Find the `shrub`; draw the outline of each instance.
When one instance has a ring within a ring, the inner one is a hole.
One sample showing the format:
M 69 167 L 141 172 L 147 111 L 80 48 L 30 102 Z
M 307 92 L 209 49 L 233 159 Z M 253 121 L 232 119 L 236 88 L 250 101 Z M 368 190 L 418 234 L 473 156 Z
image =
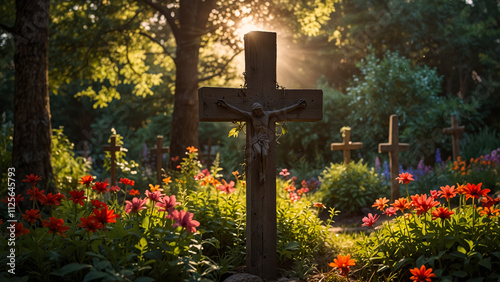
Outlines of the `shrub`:
M 367 165 L 361 160 L 357 162 L 350 162 L 348 165 L 331 163 L 330 167 L 326 168 L 323 172 L 320 178 L 322 183 L 318 192 L 322 202 L 328 206 L 344 212 L 351 212 L 360 211 L 361 208 L 369 206 L 373 199 L 381 195 L 388 193 L 389 188 L 382 185 L 381 180 L 373 168 L 369 169 Z

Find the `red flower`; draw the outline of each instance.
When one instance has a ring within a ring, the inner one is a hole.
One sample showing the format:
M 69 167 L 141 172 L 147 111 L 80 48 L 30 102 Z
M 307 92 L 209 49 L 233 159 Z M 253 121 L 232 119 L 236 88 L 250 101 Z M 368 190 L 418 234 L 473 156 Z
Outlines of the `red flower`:
M 408 173 L 402 173 L 398 175 L 400 176 L 395 179 L 400 181 L 398 182 L 400 183 L 408 184 L 412 181 L 414 181 L 413 176 L 412 174 Z
M 139 195 L 141 193 L 139 191 L 135 189 L 131 189 L 129 192 L 130 195 L 135 196 Z
M 27 191 L 27 194 L 30 195 L 30 201 L 32 201 L 35 199 L 41 202 L 46 196 L 44 194 L 45 191 L 43 190 L 40 191 L 38 188 L 34 187 L 33 187 Z
M 395 214 L 397 210 L 393 207 L 388 207 L 390 208 L 385 209 L 384 214 L 385 214 L 390 217 Z
M 442 186 L 440 187 L 441 191 L 438 191 L 438 195 L 442 198 L 444 197 L 447 200 L 456 196 L 457 192 L 456 190 L 455 192 L 455 187 L 454 185 L 450 187 L 449 185 L 445 185 L 447 186 Z
M 230 181 L 229 185 L 223 178 L 222 180 L 223 184 L 217 186 L 217 189 L 228 194 L 229 194 L 235 191 L 235 187 L 234 189 L 235 182 L 234 181 Z
M 81 223 L 78 224 L 79 227 L 85 228 L 90 232 L 95 232 L 95 231 L 104 227 L 102 223 L 98 221 L 98 220 L 95 216 L 91 215 L 90 214 L 87 218 L 83 217 L 80 218 Z
M 378 207 L 376 208 L 382 211 L 384 211 L 384 208 L 389 205 L 386 204 L 390 201 L 384 197 L 384 198 L 380 198 L 376 200 L 374 204 L 373 203 L 372 207 Z
M 489 191 L 490 193 L 490 190 L 488 189 L 483 189 L 481 190 L 482 183 L 476 184 L 478 185 L 467 183 L 467 186 L 463 188 L 466 196 L 466 200 L 467 200 L 472 197 L 473 198 L 479 199 L 480 196 L 486 196 Z
M 39 199 L 39 200 L 42 205 L 47 205 L 58 206 L 61 204 L 61 200 L 66 197 L 63 194 L 59 193 L 57 194 L 49 193 L 43 198 Z
M 69 193 L 71 196 L 72 197 L 67 200 L 72 200 L 74 204 L 78 204 L 78 203 L 82 206 L 84 205 L 83 200 L 88 198 L 87 197 L 83 195 L 85 191 L 72 190 L 74 191 L 70 191 Z
M 169 213 L 170 213 L 174 210 L 175 206 L 179 205 L 181 203 L 177 202 L 176 201 L 176 196 L 174 195 L 170 195 L 172 196 L 164 196 L 160 201 L 156 203 L 156 206 L 161 208 L 157 211 L 163 212 L 161 211 L 166 211 Z M 168 214 L 167 217 L 168 218 L 169 218 Z
M 87 189 L 94 180 L 92 176 L 91 175 L 87 175 L 87 176 L 82 177 L 80 181 L 78 182 L 84 185 L 86 185 Z
M 22 235 L 23 234 L 29 234 L 30 232 L 30 230 L 25 228 L 22 222 L 15 224 L 15 232 L 14 230 L 15 236 L 16 238 Z
M 19 202 L 20 202 L 24 201 L 24 197 L 21 197 L 23 196 L 19 194 L 14 197 L 15 201 L 15 206 L 18 206 Z M 2 199 L 2 202 L 7 203 L 12 202 L 12 200 L 9 200 L 13 197 L 8 196 L 4 199 Z
M 422 265 L 420 269 L 417 267 L 415 268 L 410 270 L 410 272 L 414 275 L 410 277 L 410 279 L 415 281 L 416 282 L 428 282 L 432 281 L 431 277 L 435 277 L 437 276 L 433 273 L 432 272 L 432 268 L 426 269 L 425 265 Z
M 125 207 L 125 211 L 127 214 L 134 213 L 138 213 L 139 211 L 147 208 L 145 205 L 147 201 L 147 199 L 133 198 L 132 201 L 125 201 L 126 206 Z
M 64 233 L 71 227 L 67 226 L 64 226 L 64 221 L 63 219 L 59 219 L 54 217 L 50 217 L 49 220 L 50 221 L 44 220 L 42 220 L 42 223 L 43 227 L 48 227 L 49 229 L 49 233 L 53 233 L 61 235 L 65 238 L 65 234 Z
M 188 233 L 193 233 L 197 232 L 196 228 L 194 227 L 198 227 L 201 224 L 197 221 L 193 219 L 194 214 L 188 212 L 184 210 L 179 211 L 177 210 L 173 210 L 172 213 L 172 217 L 177 222 L 173 224 L 172 227 L 175 228 L 179 226 L 186 228 L 186 229 Z
M 495 199 L 490 198 L 492 197 L 486 196 L 481 199 L 482 205 L 482 207 L 490 207 L 499 203 L 500 201 L 500 197 L 498 197 Z
M 380 215 L 376 215 L 374 216 L 370 213 L 369 212 L 368 217 L 365 217 L 361 220 L 365 223 L 361 225 L 363 226 L 372 227 L 375 222 L 380 218 Z
M 96 200 L 91 200 L 91 205 L 95 207 L 96 208 L 107 207 L 107 204 L 104 202 L 100 202 L 99 200 L 95 199 Z
M 28 175 L 30 176 L 26 175 L 26 179 L 21 180 L 24 182 L 28 182 L 30 183 L 32 187 L 34 187 L 36 183 L 36 181 L 42 180 L 43 179 L 39 176 L 32 174 Z
M 435 199 L 436 200 L 439 198 L 438 191 L 434 190 L 431 190 L 430 193 L 431 197 Z
M 41 218 L 41 215 L 38 210 L 30 209 L 32 210 L 27 210 L 26 209 L 25 214 L 21 215 L 23 216 L 21 217 L 29 223 L 32 224 L 39 218 Z
M 101 194 L 107 191 L 107 188 L 108 184 L 106 179 L 104 182 L 96 182 L 94 186 L 92 186 L 92 189 L 97 191 L 98 195 L 100 192 Z
M 435 201 L 433 197 L 427 197 L 426 193 L 421 195 L 417 195 L 411 196 L 412 202 L 413 200 L 412 204 L 416 207 L 417 213 L 417 215 L 424 214 L 430 209 L 440 204 L 439 202 Z
M 130 180 L 126 178 L 120 178 L 119 184 L 120 183 L 121 183 L 125 185 L 135 186 L 133 185 L 135 185 L 135 181 Z
M 313 206 L 319 209 L 320 208 L 325 209 L 326 207 L 325 205 L 319 202 L 315 202 L 314 204 L 313 202 Z
M 432 219 L 434 220 L 438 218 L 441 218 L 441 220 L 450 219 L 451 215 L 455 213 L 452 211 L 450 211 L 446 208 L 440 207 L 438 208 L 432 212 Z
M 337 257 L 333 262 L 329 264 L 330 267 L 337 268 L 340 270 L 340 274 L 345 277 L 348 273 L 350 270 L 350 266 L 355 266 L 355 260 L 351 259 L 349 254 L 345 256 L 339 255 Z
M 401 210 L 399 211 L 404 212 L 405 209 L 410 209 L 411 205 L 412 204 L 408 202 L 407 198 L 403 197 L 395 201 L 392 205 L 396 210 Z
M 159 202 L 161 199 L 163 195 L 160 191 L 151 192 L 148 190 L 146 190 L 145 193 L 146 197 L 151 201 L 155 202 Z
M 121 216 L 118 214 L 114 214 L 114 210 L 108 210 L 108 206 L 104 207 L 100 210 L 98 209 L 94 209 L 93 212 L 98 221 L 104 225 L 107 223 L 116 223 L 116 219 L 114 218 L 118 218 Z

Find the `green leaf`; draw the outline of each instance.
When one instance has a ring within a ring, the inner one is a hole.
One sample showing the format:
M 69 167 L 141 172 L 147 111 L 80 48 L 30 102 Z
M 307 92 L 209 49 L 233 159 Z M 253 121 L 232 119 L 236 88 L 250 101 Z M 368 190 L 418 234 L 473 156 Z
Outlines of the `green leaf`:
M 101 279 L 109 276 L 109 274 L 100 271 L 92 270 L 84 277 L 83 282 L 91 281 L 94 280 L 98 279 L 103 280 Z
M 467 272 L 460 270 L 456 271 L 454 271 L 451 273 L 453 276 L 462 278 L 467 276 Z
M 70 273 L 84 269 L 93 267 L 91 266 L 93 265 L 85 264 L 71 263 L 64 266 L 59 270 L 51 273 L 51 274 L 59 276 L 64 276 Z
M 484 267 L 488 269 L 489 270 L 491 270 L 492 266 L 490 258 L 485 258 L 481 259 L 478 263 L 479 265 Z

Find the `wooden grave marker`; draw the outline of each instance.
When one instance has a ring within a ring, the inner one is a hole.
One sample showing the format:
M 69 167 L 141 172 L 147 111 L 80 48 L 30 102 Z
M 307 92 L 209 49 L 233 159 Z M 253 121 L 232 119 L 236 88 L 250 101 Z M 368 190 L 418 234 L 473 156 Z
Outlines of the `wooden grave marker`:
M 246 88 L 209 88 L 205 87 L 199 89 L 200 113 L 200 121 L 246 121 L 246 145 L 245 154 L 247 185 L 247 211 L 246 258 L 247 272 L 268 280 L 276 279 L 277 257 L 276 249 L 277 241 L 276 202 L 276 167 L 275 163 L 276 151 L 275 121 L 316 121 L 322 119 L 322 90 L 301 90 L 277 89 L 276 76 L 276 32 L 266 32 L 254 31 L 244 35 L 245 57 L 245 76 Z
M 385 152 L 389 152 L 390 164 L 389 162 L 390 168 L 391 190 L 391 203 L 400 198 L 399 197 L 399 181 L 395 179 L 399 176 L 399 151 L 406 151 L 410 148 L 408 143 L 399 143 L 399 138 L 398 115 L 390 115 L 389 135 L 389 142 L 379 144 L 379 153 Z
M 104 151 L 109 151 L 111 155 L 111 159 L 110 168 L 111 169 L 110 174 L 111 182 L 110 186 L 115 186 L 116 184 L 117 177 L 116 172 L 116 157 L 115 152 L 120 151 L 121 151 L 121 146 L 117 146 L 116 143 L 116 136 L 112 135 L 114 136 L 111 136 L 111 144 L 109 145 L 104 145 L 103 148 Z
M 344 164 L 346 165 L 350 163 L 351 157 L 351 150 L 360 149 L 363 147 L 363 143 L 359 142 L 351 142 L 351 128 L 347 127 L 343 127 L 341 131 L 342 131 L 343 143 L 331 143 L 331 150 L 342 150 L 343 152 L 343 156 Z
M 162 160 L 163 154 L 169 153 L 169 147 L 163 147 L 163 136 L 158 134 L 157 138 L 157 142 L 155 148 L 151 150 L 151 153 L 156 154 L 156 165 L 157 181 L 160 186 L 162 183 Z
M 448 134 L 452 136 L 452 146 L 453 160 L 456 161 L 460 155 L 460 148 L 459 139 L 462 135 L 465 130 L 465 126 L 458 126 L 457 115 L 452 113 L 451 118 L 451 127 L 442 129 L 444 134 Z

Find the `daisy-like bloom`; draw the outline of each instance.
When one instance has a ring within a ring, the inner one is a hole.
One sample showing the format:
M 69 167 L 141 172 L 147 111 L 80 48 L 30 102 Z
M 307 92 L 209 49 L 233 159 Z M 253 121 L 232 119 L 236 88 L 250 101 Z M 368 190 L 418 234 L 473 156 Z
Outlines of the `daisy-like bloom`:
M 486 196 L 481 198 L 482 207 L 490 207 L 499 203 L 500 203 L 500 197 L 498 197 L 495 199 L 492 198 L 488 196 Z
M 172 213 L 172 217 L 177 222 L 173 224 L 172 227 L 175 228 L 179 226 L 184 227 L 188 233 L 195 233 L 197 232 L 196 227 L 197 227 L 201 224 L 197 221 L 193 219 L 194 214 L 188 212 L 184 210 L 179 211 L 177 210 L 173 210 Z
M 389 201 L 385 196 L 384 198 L 380 198 L 376 200 L 372 207 L 376 207 L 378 209 L 382 211 L 384 211 L 384 208 L 388 206 L 387 204 Z
M 368 216 L 363 218 L 362 221 L 365 222 L 361 226 L 372 227 L 375 223 L 380 217 L 380 215 L 377 215 L 373 216 L 372 213 L 369 213 Z
M 465 190 L 464 190 L 466 186 L 467 185 L 461 185 L 457 183 L 456 187 L 457 185 L 457 187 L 455 191 L 459 194 L 465 194 Z
M 432 212 L 432 220 L 436 220 L 434 219 L 440 218 L 441 220 L 450 219 L 452 214 L 454 214 L 454 212 L 442 207 L 438 207 L 437 209 Z
M 43 205 L 47 205 L 58 206 L 61 204 L 61 200 L 66 197 L 63 194 L 59 193 L 58 194 L 48 193 L 44 198 L 40 199 L 40 203 Z
M 149 184 L 150 190 L 151 192 L 155 192 L 158 191 L 162 192 L 163 190 L 164 189 L 160 188 L 160 185 L 155 185 Z
M 84 205 L 83 200 L 87 199 L 86 195 L 85 197 L 84 195 L 85 191 L 81 190 L 82 191 L 74 190 L 73 191 L 69 191 L 69 193 L 71 196 L 72 197 L 67 200 L 72 200 L 74 204 L 78 204 L 78 203 L 82 206 Z
M 223 178 L 222 180 L 223 184 L 217 186 L 217 190 L 224 192 L 227 194 L 229 194 L 235 191 L 234 184 L 235 186 L 235 182 L 234 181 L 230 181 L 230 183 L 227 183 Z
M 413 176 L 412 174 L 408 173 L 404 172 L 406 173 L 402 173 L 398 175 L 400 176 L 395 179 L 400 181 L 398 182 L 400 183 L 408 184 L 412 181 L 414 181 Z
M 170 183 L 172 183 L 171 177 L 165 177 L 167 178 L 163 178 L 162 181 L 167 185 Z
M 297 190 L 298 195 L 301 195 L 306 193 L 309 192 L 309 188 L 307 187 L 302 187 L 301 189 Z
M 405 211 L 403 210 L 409 209 L 411 208 L 411 204 L 412 203 L 408 202 L 408 199 L 404 197 L 398 199 L 392 204 L 391 204 L 395 209 L 400 211 L 403 212 Z
M 280 175 L 286 178 L 291 174 L 287 171 L 289 170 L 285 168 L 278 174 Z
M 30 230 L 25 228 L 22 222 L 18 223 L 15 223 L 15 229 L 14 234 L 15 232 L 15 238 L 17 238 L 22 235 L 25 234 L 29 234 L 30 232 Z
M 299 200 L 300 200 L 301 197 L 296 193 L 295 192 L 291 192 L 290 194 L 289 192 L 289 199 L 291 203 L 293 203 Z
M 15 201 L 15 206 L 18 206 L 19 202 L 20 202 L 24 201 L 24 197 L 20 194 L 19 194 L 14 197 Z M 12 200 L 9 200 L 13 197 L 8 196 L 7 195 L 5 199 L 2 199 L 2 202 L 7 203 L 12 202 Z
M 147 199 L 136 198 L 136 197 L 131 200 L 133 201 L 125 201 L 126 206 L 125 207 L 125 212 L 128 214 L 133 213 L 137 213 L 141 210 L 148 208 L 145 206 L 147 202 Z
M 40 215 L 39 210 L 31 209 L 32 210 L 27 210 L 26 209 L 25 214 L 22 215 L 22 218 L 28 222 L 28 223 L 33 224 L 37 219 L 41 218 L 41 213 Z
M 194 147 L 194 146 L 190 146 L 186 148 L 190 154 L 194 153 L 198 151 L 199 150 Z
M 135 196 L 139 195 L 141 193 L 139 191 L 135 189 L 131 189 L 129 192 L 130 195 Z
M 99 222 L 103 224 L 105 226 L 106 223 L 116 223 L 116 218 L 118 218 L 121 216 L 118 214 L 114 214 L 114 210 L 108 210 L 108 208 L 107 206 L 100 209 L 95 209 L 94 208 L 93 213 Z
M 296 188 L 293 184 L 285 187 L 285 191 L 290 192 L 292 192 L 296 190 Z
M 438 191 L 434 190 L 431 190 L 430 193 L 431 197 L 435 199 L 436 200 L 439 198 Z
M 119 184 L 120 183 L 126 185 L 134 186 L 135 185 L 135 181 L 130 180 L 126 178 L 120 178 Z
M 117 192 L 121 190 L 119 186 L 115 185 L 116 186 L 111 186 L 110 189 L 110 191 L 115 192 Z
M 239 172 L 237 171 L 235 171 L 231 173 L 236 177 L 234 178 L 237 178 L 238 180 L 239 176 Z
M 151 192 L 148 190 L 146 190 L 145 193 L 146 197 L 151 201 L 155 202 L 159 202 L 164 195 L 159 191 Z
M 37 188 L 35 187 L 33 187 L 27 191 L 27 194 L 30 195 L 30 201 L 36 200 L 41 201 L 41 199 L 45 198 L 44 192 L 46 191 L 42 190 L 41 191 Z
M 413 269 L 410 270 L 411 274 L 413 274 L 414 275 L 410 277 L 410 279 L 415 281 L 416 282 L 430 282 L 432 281 L 432 277 L 436 277 L 437 276 L 433 273 L 432 272 L 432 268 L 426 269 L 425 265 L 422 265 L 420 269 L 417 267 Z
M 390 208 L 385 209 L 384 214 L 385 214 L 390 217 L 395 214 L 397 210 L 395 209 L 397 208 L 392 207 L 388 207 Z
M 478 210 L 481 216 L 487 216 L 491 218 L 492 217 L 498 216 L 500 213 L 500 209 L 496 209 L 492 206 L 488 206 L 490 207 L 479 207 Z
M 94 180 L 92 176 L 90 175 L 86 175 L 88 176 L 83 176 L 79 181 L 82 185 L 86 185 L 87 189 Z
M 167 211 L 169 213 L 166 217 L 171 219 L 170 214 L 175 208 L 176 206 L 180 205 L 180 203 L 176 201 L 176 196 L 174 195 L 170 195 L 172 196 L 166 196 L 162 197 L 160 201 L 156 203 L 156 207 L 159 207 L 159 212 Z
M 445 198 L 447 201 L 452 198 L 456 196 L 457 192 L 454 185 L 450 187 L 449 185 L 445 185 L 447 186 L 442 186 L 440 187 L 440 191 L 438 191 L 438 195 L 442 198 Z
M 212 186 L 216 187 L 221 184 L 218 180 L 213 177 L 209 175 L 205 177 L 204 177 L 201 183 L 202 186 L 212 185 Z
M 347 275 L 350 270 L 350 266 L 355 266 L 355 260 L 351 259 L 349 254 L 345 256 L 340 255 L 339 254 L 335 260 L 331 263 L 328 265 L 331 267 L 339 269 L 340 271 L 341 276 L 347 276 Z
M 417 215 L 424 214 L 430 209 L 440 204 L 439 202 L 435 201 L 433 197 L 427 197 L 427 194 L 422 194 L 421 196 L 417 195 L 411 196 L 412 202 L 415 207 L 416 207 Z
M 29 182 L 32 187 L 35 187 L 36 183 L 36 181 L 42 180 L 43 179 L 39 176 L 32 174 L 28 175 L 30 176 L 26 175 L 26 179 L 21 180 L 24 182 Z
M 326 207 L 325 205 L 319 202 L 315 202 L 314 204 L 313 202 L 313 206 L 319 209 L 320 208 L 325 209 Z
M 107 187 L 109 184 L 107 183 L 107 179 L 103 182 L 96 182 L 92 188 L 94 190 L 99 194 L 105 193 L 108 190 Z
M 81 221 L 78 225 L 80 227 L 84 228 L 88 231 L 90 232 L 94 232 L 104 227 L 104 225 L 100 222 L 98 220 L 94 215 L 89 215 L 87 218 L 83 217 L 80 218 L 80 222 Z
M 49 217 L 49 220 L 42 220 L 42 223 L 43 227 L 48 227 L 49 229 L 49 233 L 53 233 L 58 234 L 64 237 L 65 237 L 65 232 L 71 227 L 63 225 L 64 224 L 64 220 L 62 218 L 60 219 L 53 217 Z
M 479 199 L 480 196 L 487 196 L 487 193 L 490 192 L 490 189 L 481 189 L 482 183 L 476 184 L 478 185 L 467 183 L 466 187 L 464 187 L 464 192 L 466 196 L 466 200 L 468 200 L 470 198 L 474 198 Z
M 91 200 L 91 205 L 96 208 L 107 207 L 107 204 L 104 202 L 100 202 L 100 201 L 96 199 L 92 199 L 94 200 Z

